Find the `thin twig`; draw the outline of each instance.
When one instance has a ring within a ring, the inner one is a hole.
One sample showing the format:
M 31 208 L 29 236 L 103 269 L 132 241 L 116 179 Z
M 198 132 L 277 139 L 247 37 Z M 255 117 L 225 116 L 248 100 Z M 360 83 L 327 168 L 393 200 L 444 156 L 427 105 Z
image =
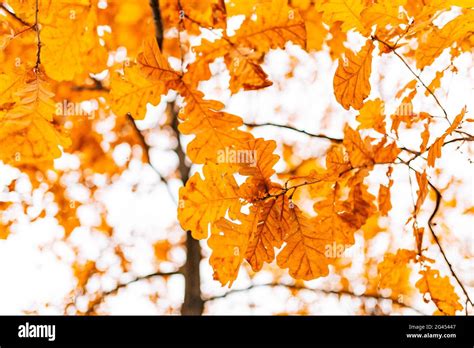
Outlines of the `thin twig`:
M 140 141 L 140 143 L 144 151 L 146 161 L 159 177 L 162 182 L 164 183 L 173 202 L 177 205 L 177 201 L 172 191 L 168 181 L 162 173 L 155 167 L 151 161 L 150 156 L 151 148 L 148 144 L 141 130 L 137 126 L 135 120 L 128 113 L 127 117 L 134 130 Z
M 42 46 L 40 36 L 39 14 L 39 0 L 36 0 L 35 21 L 35 28 L 37 35 L 37 53 L 36 62 L 35 66 L 34 71 L 37 72 L 39 71 L 39 67 L 41 63 L 41 48 Z
M 107 291 L 102 294 L 104 296 L 108 296 L 118 292 L 121 289 L 127 287 L 132 284 L 135 283 L 145 280 L 150 279 L 157 277 L 168 277 L 173 275 L 182 274 L 182 270 L 180 269 L 175 271 L 169 272 L 156 272 L 142 276 L 135 277 L 135 278 L 127 282 L 118 284 L 114 289 Z
M 92 314 L 95 310 L 105 299 L 107 297 L 117 293 L 121 289 L 127 287 L 132 284 L 145 280 L 151 279 L 157 277 L 168 277 L 173 275 L 182 274 L 182 269 L 177 269 L 179 270 L 168 272 L 156 272 L 148 274 L 142 276 L 138 276 L 131 280 L 127 282 L 118 284 L 116 287 L 106 292 L 100 293 L 100 297 L 92 302 L 90 307 L 87 310 L 85 314 L 88 315 Z
M 402 62 L 416 78 L 423 86 L 426 90 L 434 99 L 443 112 L 445 118 L 451 126 L 451 122 L 448 117 L 447 113 L 445 109 L 442 105 L 439 100 L 434 93 L 424 82 L 421 78 L 420 75 L 415 72 L 400 54 L 396 51 L 396 47 L 393 46 L 387 43 L 380 39 L 376 36 L 371 37 L 377 41 L 378 41 L 383 44 L 393 52 Z
M 254 123 L 244 123 L 245 126 L 253 128 L 256 127 L 263 127 L 270 126 L 282 128 L 287 129 L 294 131 L 313 137 L 324 139 L 329 141 L 335 143 L 339 144 L 343 142 L 343 139 L 338 138 L 334 138 L 323 134 L 317 134 L 308 132 L 304 130 L 299 129 L 286 125 L 278 124 L 267 122 L 265 123 L 258 124 Z
M 395 304 L 401 307 L 405 308 L 410 309 L 422 315 L 427 315 L 420 310 L 406 304 L 397 302 L 392 298 L 379 295 L 363 294 L 359 295 L 347 290 L 339 290 L 341 291 L 322 289 L 314 289 L 303 286 L 293 284 L 275 283 L 266 283 L 264 284 L 254 284 L 242 289 L 235 289 L 227 292 L 222 295 L 213 296 L 205 299 L 206 302 L 212 301 L 224 298 L 230 295 L 249 291 L 253 289 L 264 287 L 284 287 L 293 290 L 297 290 L 299 291 L 304 290 L 327 294 L 330 295 L 347 295 L 356 298 L 371 299 L 375 299 L 378 301 L 387 300 L 391 300 Z
M 339 138 L 335 138 L 322 134 L 317 134 L 309 132 L 287 125 L 286 125 L 267 122 L 259 124 L 253 123 L 243 123 L 248 127 L 254 128 L 257 127 L 265 127 L 269 126 L 287 129 L 316 138 L 327 140 L 333 143 L 338 144 L 342 143 L 343 139 Z M 429 151 L 433 144 L 428 147 L 422 152 L 410 149 L 406 147 L 400 147 L 401 150 L 408 152 L 415 155 L 406 162 L 409 163 L 423 154 Z M 459 131 L 459 133 L 465 134 L 468 138 L 457 138 L 444 142 L 443 146 L 453 143 L 461 141 L 474 141 L 474 137 L 468 133 Z

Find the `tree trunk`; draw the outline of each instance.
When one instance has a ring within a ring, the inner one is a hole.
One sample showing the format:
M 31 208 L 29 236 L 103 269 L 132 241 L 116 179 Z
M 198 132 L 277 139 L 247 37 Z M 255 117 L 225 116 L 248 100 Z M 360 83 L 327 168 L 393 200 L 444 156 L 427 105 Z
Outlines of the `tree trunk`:
M 195 240 L 191 235 L 191 231 L 186 231 L 186 262 L 184 266 L 185 290 L 184 301 L 181 312 L 182 315 L 202 315 L 204 307 L 204 303 L 201 296 L 200 283 L 201 283 L 200 274 L 201 248 L 198 240 Z M 172 118 L 171 125 L 177 139 L 178 145 L 177 143 L 176 153 L 179 159 L 179 164 L 178 168 L 184 186 L 189 178 L 190 168 L 186 162 L 186 156 L 183 150 L 180 138 L 178 127 L 179 123 L 178 118 L 178 111 L 176 108 L 174 103 L 169 103 L 169 108 L 170 114 Z
M 190 231 L 187 232 L 186 247 L 186 253 L 187 257 L 185 267 L 184 265 L 185 288 L 185 292 L 184 301 L 181 312 L 182 315 L 202 315 L 204 308 L 204 303 L 201 297 L 200 282 L 201 284 L 200 273 L 201 249 L 198 241 L 193 238 Z
M 191 231 L 186 231 L 186 262 L 184 266 L 185 288 L 184 302 L 181 311 L 181 315 L 202 315 L 204 307 L 204 303 L 201 296 L 200 283 L 200 274 L 201 249 L 198 241 L 192 238 Z M 179 164 L 178 169 L 184 186 L 189 178 L 190 168 L 186 162 L 186 156 L 180 140 L 180 134 L 178 128 L 179 123 L 178 116 L 178 111 L 174 102 L 168 104 L 168 111 L 171 118 L 171 126 L 174 131 L 178 143 L 175 151 L 179 160 Z M 150 0 L 150 5 L 152 9 L 155 27 L 155 34 L 158 45 L 162 50 L 163 36 L 164 30 L 161 15 L 159 0 Z

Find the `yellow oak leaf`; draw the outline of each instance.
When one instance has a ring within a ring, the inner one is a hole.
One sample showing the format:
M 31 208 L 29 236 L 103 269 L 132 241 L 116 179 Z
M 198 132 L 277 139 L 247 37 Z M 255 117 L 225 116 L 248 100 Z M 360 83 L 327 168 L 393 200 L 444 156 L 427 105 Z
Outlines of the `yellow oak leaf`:
M 128 114 L 134 118 L 140 120 L 144 118 L 146 114 L 146 105 L 149 103 L 153 105 L 158 105 L 161 99 L 161 95 L 166 93 L 164 85 L 148 79 L 143 76 L 138 66 L 132 66 L 130 67 L 124 67 L 124 75 L 116 74 L 111 79 L 111 107 L 115 114 L 119 116 L 124 116 Z
M 224 105 L 218 101 L 204 99 L 204 94 L 195 88 L 192 81 L 193 76 L 188 74 L 182 75 L 171 69 L 167 61 L 162 55 L 156 42 L 152 37 L 145 41 L 143 52 L 139 54 L 138 61 L 140 69 L 148 80 L 165 85 L 165 92 L 171 89 L 175 90 L 184 98 L 185 106 L 180 110 L 179 117 L 183 122 L 179 124 L 179 129 L 182 134 L 194 134 L 195 138 L 187 145 L 187 154 L 194 163 L 203 164 L 209 162 L 217 163 L 218 158 L 222 151 L 231 153 L 237 150 L 239 144 L 243 144 L 252 138 L 250 134 L 236 129 L 244 123 L 240 117 L 222 111 Z
M 422 69 L 427 66 L 432 64 L 437 57 L 447 48 L 470 33 L 474 32 L 474 10 L 471 9 L 455 18 L 449 22 L 440 29 L 434 26 L 431 26 L 430 30 L 425 33 L 423 33 L 419 41 L 419 46 L 415 53 L 416 65 L 418 69 Z
M 41 61 L 47 75 L 53 79 L 59 81 L 71 81 L 76 75 L 86 71 L 90 73 L 98 73 L 106 68 L 107 57 L 107 53 L 104 47 L 100 45 L 99 38 L 97 34 L 97 6 L 90 4 L 87 0 L 86 4 L 78 3 L 67 4 L 67 2 L 53 1 L 51 5 L 59 8 L 54 20 L 44 19 L 44 21 L 39 20 L 43 26 L 40 33 L 41 41 Z M 42 15 L 49 12 L 44 11 Z
M 270 0 L 257 7 L 255 14 L 255 20 L 253 17 L 247 18 L 232 39 L 257 51 L 265 53 L 272 48 L 283 48 L 288 41 L 306 48 L 306 35 L 305 24 L 299 13 L 295 10 L 289 7 L 287 0 Z
M 60 157 L 62 153 L 60 147 L 64 148 L 70 145 L 70 140 L 53 122 L 53 118 L 57 111 L 53 99 L 54 93 L 51 92 L 47 83 L 38 74 L 29 74 L 20 89 L 15 94 L 19 100 L 12 109 L 5 112 L 0 113 L 0 119 L 2 126 L 0 132 L 0 138 L 2 145 L 0 152 L 0 159 L 7 163 L 14 164 L 34 164 L 38 165 L 42 164 L 51 165 L 54 159 Z
M 374 162 L 373 158 L 374 156 L 373 149 L 369 138 L 362 139 L 358 131 L 354 131 L 351 127 L 346 127 L 343 143 L 349 155 L 350 162 L 353 167 L 372 166 Z
M 348 158 L 341 147 L 332 147 L 328 152 L 326 156 L 326 164 L 327 172 L 331 173 L 337 179 L 341 173 L 345 172 L 351 169 L 351 165 Z
M 217 162 L 222 151 L 233 152 L 241 147 L 237 146 L 251 139 L 251 134 L 236 129 L 244 123 L 240 117 L 221 111 L 224 107 L 223 103 L 213 100 L 205 100 L 202 92 L 190 89 L 185 83 L 181 83 L 178 87 L 178 91 L 185 98 L 186 104 L 181 114 L 185 120 L 179 125 L 179 129 L 182 134 L 194 134 L 197 136 L 187 145 L 187 154 L 191 159 L 195 163 Z
M 428 181 L 426 172 L 421 173 L 417 172 L 416 173 L 416 178 L 418 186 L 417 195 L 417 200 L 415 205 L 415 209 L 414 213 L 416 214 L 420 211 L 421 207 L 425 200 L 427 196 L 428 192 Z
M 21 73 L 14 76 L 4 73 L 0 73 L 0 106 L 3 104 L 12 102 L 15 97 L 15 93 L 21 85 L 23 81 L 24 77 Z
M 213 42 L 204 39 L 200 46 L 195 49 L 197 60 L 189 66 L 189 73 L 192 77 L 190 81 L 208 80 L 211 75 L 209 68 L 210 63 L 219 57 L 223 57 L 231 76 L 230 87 L 232 93 L 237 93 L 240 89 L 251 90 L 264 88 L 272 84 L 267 75 L 260 66 L 262 56 L 273 48 L 284 48 L 285 44 L 290 41 L 303 47 L 306 45 L 306 36 L 305 23 L 297 11 L 288 6 L 287 1 L 281 0 L 273 0 L 258 4 L 255 11 L 255 17 L 248 17 L 234 35 L 230 37 L 225 36 Z
M 329 27 L 330 38 L 327 40 L 327 44 L 330 50 L 330 55 L 333 60 L 339 59 L 346 50 L 344 43 L 347 39 L 347 33 L 341 29 L 341 23 L 339 20 Z
M 180 189 L 179 196 L 178 218 L 184 230 L 190 230 L 194 238 L 199 239 L 207 238 L 210 229 L 211 231 L 215 230 L 214 223 L 228 214 L 233 218 L 240 210 L 241 206 L 240 197 L 237 184 L 232 174 L 226 173 L 223 174 L 219 165 L 209 163 L 203 167 L 204 179 L 199 173 L 195 173 L 188 181 L 185 186 Z
M 429 121 L 424 124 L 424 129 L 422 133 L 421 134 L 422 142 L 420 146 L 420 152 L 422 152 L 426 151 L 430 136 L 429 125 L 430 122 Z
M 296 0 L 291 2 L 291 6 L 299 11 L 300 14 L 304 20 L 305 24 L 307 37 L 307 41 L 306 46 L 307 50 L 321 50 L 325 39 L 328 33 L 328 29 L 324 26 L 322 18 L 323 14 L 322 12 L 318 11 L 317 6 L 313 1 L 303 0 Z
M 240 150 L 243 154 L 239 163 L 241 167 L 239 171 L 239 174 L 252 177 L 252 182 L 266 182 L 275 172 L 273 168 L 279 159 L 279 156 L 274 154 L 276 147 L 276 142 L 272 140 L 265 140 L 261 138 L 252 139 L 243 144 L 243 146 Z
M 212 76 L 208 65 L 219 57 L 223 57 L 231 77 L 229 86 L 232 93 L 237 93 L 240 89 L 249 90 L 254 90 L 264 88 L 273 84 L 268 80 L 268 76 L 263 70 L 259 63 L 261 55 L 253 50 L 238 43 L 234 43 L 226 37 L 213 42 L 203 39 L 201 45 L 194 49 L 197 57 L 196 61 L 189 65 L 187 74 L 192 76 L 190 80 L 195 83 L 201 80 L 207 80 Z
M 345 32 L 354 29 L 365 35 L 369 32 L 364 26 L 361 20 L 361 13 L 364 8 L 364 3 L 360 0 L 327 0 L 320 5 L 320 9 L 323 13 L 323 19 L 326 24 L 331 25 L 338 21 L 342 22 L 341 29 Z
M 368 193 L 366 186 L 360 182 L 353 185 L 350 190 L 348 199 L 344 201 L 339 200 L 337 196 L 340 190 L 340 185 L 336 182 L 332 193 L 328 197 L 321 201 L 314 204 L 313 208 L 317 214 L 315 221 L 318 231 L 323 231 L 326 235 L 330 237 L 331 241 L 345 246 L 354 244 L 354 234 L 367 220 L 375 211 L 375 207 L 373 203 L 375 197 Z
M 428 92 L 428 88 L 432 93 L 433 92 L 440 87 L 441 83 L 441 79 L 443 78 L 445 70 L 441 70 L 443 71 L 437 71 L 435 77 L 431 82 L 429 85 L 427 90 L 425 92 L 425 96 L 429 96 L 430 94 L 430 92 Z
M 401 24 L 406 24 L 407 17 L 404 13 L 400 11 L 400 6 L 404 6 L 408 0 L 378 0 L 377 2 L 372 4 L 364 9 L 361 13 L 361 19 L 365 26 L 365 27 L 369 28 L 374 25 L 383 28 L 387 26 L 395 27 Z
M 385 125 L 384 104 L 381 99 L 377 98 L 378 99 L 366 101 L 363 106 L 360 110 L 359 114 L 356 118 L 359 123 L 358 129 L 373 129 L 382 134 L 385 134 Z
M 161 15 L 164 28 L 177 28 L 182 25 L 186 31 L 192 35 L 199 35 L 201 26 L 219 29 L 224 29 L 226 25 L 226 6 L 223 0 L 188 0 L 184 1 L 172 0 L 161 0 L 160 3 Z
M 159 81 L 163 82 L 177 80 L 180 78 L 180 74 L 171 68 L 166 58 L 162 55 L 155 38 L 153 37 L 148 37 L 144 42 L 142 52 L 139 53 L 137 60 L 141 70 L 145 77 L 153 81 Z
M 242 262 L 246 255 L 250 237 L 258 222 L 258 214 L 251 211 L 249 215 L 239 214 L 240 223 L 235 223 L 222 218 L 216 222 L 216 226 L 209 239 L 208 244 L 212 251 L 209 261 L 214 271 L 214 279 L 220 281 L 224 287 L 228 282 L 230 287 L 237 276 Z
M 240 89 L 249 90 L 258 90 L 272 85 L 272 82 L 268 79 L 268 75 L 264 71 L 260 65 L 258 64 L 259 58 L 251 49 L 246 49 L 245 47 L 233 46 L 224 57 L 224 60 L 229 70 L 231 76 L 229 88 L 232 93 L 237 93 Z

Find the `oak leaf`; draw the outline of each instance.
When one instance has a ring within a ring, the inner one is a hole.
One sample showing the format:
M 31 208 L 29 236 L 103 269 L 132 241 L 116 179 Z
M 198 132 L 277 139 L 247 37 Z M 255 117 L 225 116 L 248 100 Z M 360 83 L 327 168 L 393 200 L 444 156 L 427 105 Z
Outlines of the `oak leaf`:
M 326 255 L 327 246 L 333 242 L 327 230 L 318 230 L 314 221 L 300 210 L 296 205 L 288 210 L 285 219 L 288 225 L 288 232 L 284 239 L 286 244 L 277 257 L 277 263 L 282 268 L 288 268 L 291 276 L 297 279 L 309 280 L 324 276 L 329 273 L 328 269 L 329 261 Z
M 406 294 L 409 288 L 409 282 L 410 270 L 407 265 L 416 258 L 416 252 L 404 249 L 399 249 L 396 254 L 390 253 L 385 254 L 383 261 L 377 266 L 379 280 L 378 287 L 382 289 L 392 289 L 391 297 L 396 297 L 400 294 Z
M 451 125 L 445 132 L 443 135 L 436 139 L 434 143 L 430 147 L 428 154 L 427 161 L 429 166 L 433 167 L 435 163 L 436 159 L 441 158 L 441 150 L 444 144 L 445 138 L 455 131 L 462 121 L 467 110 L 465 106 L 461 111 L 455 118 Z
M 372 53 L 374 46 L 371 40 L 367 40 L 365 46 L 356 54 L 349 50 L 345 54 L 345 59 L 339 59 L 333 82 L 334 92 L 337 100 L 345 109 L 349 109 L 351 106 L 358 111 L 363 105 L 363 100 L 369 95 L 371 88 L 369 81 L 369 78 L 371 73 Z
M 323 12 L 323 19 L 327 24 L 331 25 L 338 21 L 342 22 L 341 29 L 346 32 L 352 29 L 356 29 L 363 34 L 367 34 L 368 32 L 361 20 L 361 13 L 364 8 L 364 3 L 360 0 L 328 0 L 323 2 L 320 8 Z
M 184 230 L 191 230 L 194 238 L 199 239 L 207 238 L 209 232 L 216 229 L 214 223 L 225 216 L 228 212 L 231 218 L 235 216 L 240 210 L 241 206 L 239 189 L 234 178 L 231 174 L 221 172 L 219 165 L 209 163 L 203 167 L 203 179 L 199 173 L 195 173 L 188 181 L 185 187 L 180 188 L 179 197 L 178 218 Z
M 158 105 L 161 99 L 161 95 L 166 93 L 164 85 L 148 79 L 143 76 L 138 66 L 132 66 L 130 67 L 124 67 L 124 75 L 118 74 L 114 75 L 111 80 L 111 109 L 119 116 L 124 116 L 128 114 L 134 118 L 140 120 L 144 118 L 146 114 L 146 105 L 149 103 L 153 105 Z
M 448 277 L 441 277 L 438 270 L 434 270 L 428 267 L 428 268 L 419 272 L 423 276 L 417 281 L 416 286 L 422 294 L 426 295 L 429 294 L 430 298 L 434 303 L 438 309 L 434 314 L 441 315 L 455 315 L 456 311 L 464 309 L 463 307 L 459 302 L 459 297 L 456 293 L 453 286 L 452 286 Z M 429 301 L 425 296 L 425 302 Z

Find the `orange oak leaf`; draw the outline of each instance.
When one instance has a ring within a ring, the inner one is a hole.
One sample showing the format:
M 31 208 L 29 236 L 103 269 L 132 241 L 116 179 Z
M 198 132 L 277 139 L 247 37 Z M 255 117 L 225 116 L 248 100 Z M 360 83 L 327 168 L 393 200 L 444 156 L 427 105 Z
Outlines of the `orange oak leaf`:
M 339 59 L 333 82 L 333 86 L 336 99 L 345 109 L 349 109 L 351 106 L 358 111 L 363 105 L 363 100 L 369 95 L 371 88 L 369 81 L 370 74 L 371 74 L 372 53 L 374 46 L 370 39 L 366 41 L 365 46 L 356 54 L 349 50 L 345 54 L 345 58 Z
M 359 115 L 357 116 L 357 120 L 360 124 L 357 129 L 373 129 L 382 134 L 385 134 L 385 120 L 383 102 L 381 99 L 377 98 L 378 99 L 366 101 L 363 106 L 359 111 Z
M 291 276 L 297 279 L 309 280 L 328 275 L 329 262 L 325 253 L 328 247 L 333 241 L 327 230 L 318 230 L 313 220 L 303 213 L 296 205 L 289 209 L 285 219 L 288 226 L 288 232 L 284 239 L 286 244 L 277 257 L 277 263 L 282 268 L 288 268 Z
M 378 287 L 382 289 L 391 289 L 392 291 L 391 297 L 396 297 L 400 294 L 406 294 L 410 288 L 409 283 L 410 270 L 408 266 L 410 262 L 415 260 L 417 253 L 414 251 L 403 249 L 399 249 L 396 254 L 390 253 L 385 254 L 383 261 L 378 266 Z
M 433 167 L 437 159 L 441 157 L 441 150 L 444 144 L 446 137 L 450 135 L 459 126 L 462 121 L 467 110 L 465 106 L 461 112 L 457 115 L 449 128 L 445 132 L 441 137 L 437 138 L 433 144 L 429 148 L 427 161 L 429 166 Z
M 401 150 L 400 149 L 395 142 L 386 145 L 387 138 L 385 137 L 377 143 L 373 145 L 372 143 L 372 139 L 368 137 L 362 139 L 359 133 L 349 127 L 346 127 L 344 140 L 343 143 L 349 155 L 350 162 L 353 168 L 366 167 L 370 167 L 377 163 L 391 163 L 396 159 Z
M 276 198 L 268 200 L 253 207 L 257 216 L 258 222 L 255 226 L 248 247 L 245 257 L 254 271 L 259 271 L 262 267 L 264 262 L 272 262 L 275 257 L 274 248 L 280 248 L 283 241 L 283 237 L 289 232 L 289 226 L 285 218 L 288 214 L 289 202 L 286 196 L 282 195 Z
M 438 270 L 434 270 L 428 267 L 427 269 L 420 271 L 422 277 L 417 281 L 416 286 L 423 295 L 425 302 L 433 301 L 438 309 L 434 314 L 437 315 L 455 315 L 456 311 L 464 309 L 463 307 L 459 302 L 459 297 L 456 293 L 454 287 L 452 286 L 448 277 L 441 277 Z M 429 295 L 429 299 L 427 299 L 426 295 Z

